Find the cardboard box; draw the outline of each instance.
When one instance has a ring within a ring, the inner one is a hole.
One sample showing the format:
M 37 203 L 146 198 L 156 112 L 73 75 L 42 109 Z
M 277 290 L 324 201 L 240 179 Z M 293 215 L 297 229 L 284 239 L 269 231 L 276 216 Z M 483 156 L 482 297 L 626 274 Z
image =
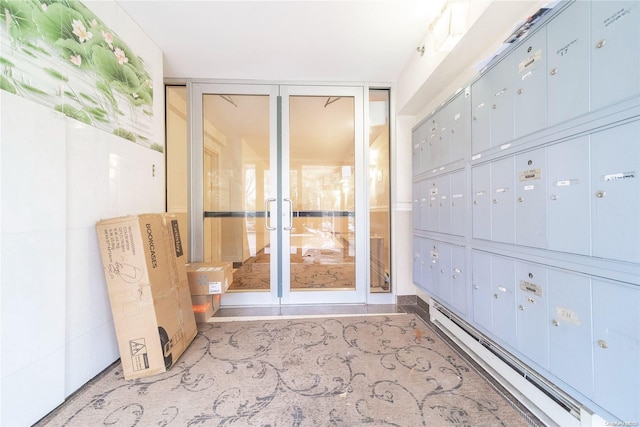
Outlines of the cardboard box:
M 102 220 L 96 224 L 96 228 L 124 375 L 126 379 L 134 379 L 164 372 L 174 365 L 196 335 L 197 331 L 186 274 L 184 255 L 177 218 L 172 214 L 146 214 Z
M 197 295 L 191 297 L 192 301 L 192 305 L 195 317 L 196 323 L 206 322 L 217 312 L 220 306 L 220 293 L 215 295 Z
M 217 263 L 195 263 L 187 264 L 186 269 L 191 295 L 199 295 L 220 294 L 226 291 L 233 281 L 233 267 L 231 262 L 219 262 Z

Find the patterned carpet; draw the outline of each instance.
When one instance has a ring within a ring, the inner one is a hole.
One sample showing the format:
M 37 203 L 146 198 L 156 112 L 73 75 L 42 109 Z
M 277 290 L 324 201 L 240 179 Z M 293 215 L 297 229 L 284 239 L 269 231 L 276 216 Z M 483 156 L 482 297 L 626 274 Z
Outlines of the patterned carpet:
M 243 321 L 199 324 L 199 333 L 178 363 L 167 373 L 132 381 L 124 381 L 118 362 L 69 399 L 66 403 L 36 426 L 152 426 L 301 426 L 526 426 L 532 423 L 462 359 L 426 324 L 412 313 L 398 315 L 301 319 L 293 320 Z

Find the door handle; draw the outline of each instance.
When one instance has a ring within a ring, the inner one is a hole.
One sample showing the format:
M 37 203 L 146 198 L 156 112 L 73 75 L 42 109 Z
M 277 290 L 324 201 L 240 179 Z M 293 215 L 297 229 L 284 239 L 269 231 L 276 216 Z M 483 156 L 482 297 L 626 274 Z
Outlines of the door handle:
M 289 212 L 289 226 L 285 227 L 283 227 L 283 230 L 291 230 L 293 227 L 293 205 L 292 200 L 288 198 L 284 198 L 283 200 L 289 203 L 290 207 Z
M 271 219 L 269 207 L 269 204 L 276 201 L 276 198 L 269 198 L 265 199 L 265 227 L 266 229 L 271 231 L 276 230 L 276 227 L 272 227 L 271 224 Z

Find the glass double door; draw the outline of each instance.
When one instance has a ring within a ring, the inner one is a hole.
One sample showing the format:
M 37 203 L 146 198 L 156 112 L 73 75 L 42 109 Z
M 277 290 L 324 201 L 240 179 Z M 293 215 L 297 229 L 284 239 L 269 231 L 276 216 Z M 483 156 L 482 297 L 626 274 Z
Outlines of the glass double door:
M 192 84 L 191 193 L 190 209 L 193 231 L 192 258 L 210 262 L 231 262 L 234 268 L 233 279 L 222 300 L 222 305 L 248 305 L 354 303 L 365 302 L 367 281 L 362 255 L 366 252 L 365 206 L 366 182 L 363 157 L 364 137 L 363 88 L 351 87 L 201 84 Z

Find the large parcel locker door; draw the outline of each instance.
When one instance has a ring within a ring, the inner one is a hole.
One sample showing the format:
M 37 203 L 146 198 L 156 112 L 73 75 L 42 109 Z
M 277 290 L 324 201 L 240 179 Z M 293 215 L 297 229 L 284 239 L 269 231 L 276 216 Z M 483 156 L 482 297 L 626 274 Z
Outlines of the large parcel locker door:
M 491 240 L 491 205 L 492 201 L 491 182 L 491 165 L 487 163 L 472 168 L 472 234 L 474 239 L 480 239 Z
M 551 126 L 581 115 L 588 113 L 589 107 L 589 72 L 590 32 L 589 26 L 590 18 L 590 2 L 582 1 L 576 1 L 570 5 L 547 24 L 548 65 L 547 86 L 547 124 Z
M 592 279 L 593 303 L 593 343 L 594 365 L 594 401 L 609 411 L 620 420 L 640 420 L 640 309 L 640 287 L 613 283 Z
M 515 61 L 514 66 L 515 71 L 514 122 L 514 136 L 518 138 L 544 128 L 546 124 L 546 97 L 547 89 L 546 84 L 547 80 L 546 65 L 547 61 L 546 38 L 546 29 L 541 29 L 523 42 L 513 53 Z
M 591 243 L 590 232 L 590 186 L 589 163 L 589 136 L 583 136 L 547 147 L 547 172 L 546 176 L 547 194 L 547 235 L 548 249 L 584 255 L 589 255 Z
M 543 148 L 515 156 L 516 183 L 515 187 L 516 209 L 516 244 L 541 248 L 546 248 L 547 227 L 546 220 L 546 187 L 544 179 L 546 172 L 546 153 Z
M 517 333 L 516 322 L 517 322 L 515 298 L 515 260 L 497 256 L 492 256 L 492 306 L 492 332 L 499 338 L 514 348 L 518 347 L 516 339 Z
M 491 188 L 492 192 L 491 209 L 491 239 L 494 241 L 508 243 L 515 243 L 515 219 L 514 174 L 514 161 L 513 157 L 508 157 L 491 163 Z
M 555 269 L 549 269 L 547 273 L 548 287 L 549 371 L 575 389 L 589 398 L 593 398 L 593 361 L 591 344 L 592 340 L 591 315 L 591 283 L 589 277 Z
M 640 263 L 640 220 L 638 214 L 640 210 L 640 120 L 591 134 L 592 212 L 592 256 Z
M 548 297 L 547 280 L 547 272 L 545 266 L 522 262 L 517 262 L 516 269 L 516 295 L 518 308 L 517 315 L 517 347 L 520 352 L 543 368 L 548 369 L 548 354 L 549 346 L 548 341 L 547 304 Z
M 591 1 L 591 107 L 594 111 L 640 94 L 640 40 L 640 1 Z
M 488 331 L 492 331 L 492 281 L 491 274 L 492 268 L 491 266 L 492 256 L 487 253 L 474 250 L 472 253 L 472 303 L 473 311 L 472 315 L 474 323 L 482 327 Z

